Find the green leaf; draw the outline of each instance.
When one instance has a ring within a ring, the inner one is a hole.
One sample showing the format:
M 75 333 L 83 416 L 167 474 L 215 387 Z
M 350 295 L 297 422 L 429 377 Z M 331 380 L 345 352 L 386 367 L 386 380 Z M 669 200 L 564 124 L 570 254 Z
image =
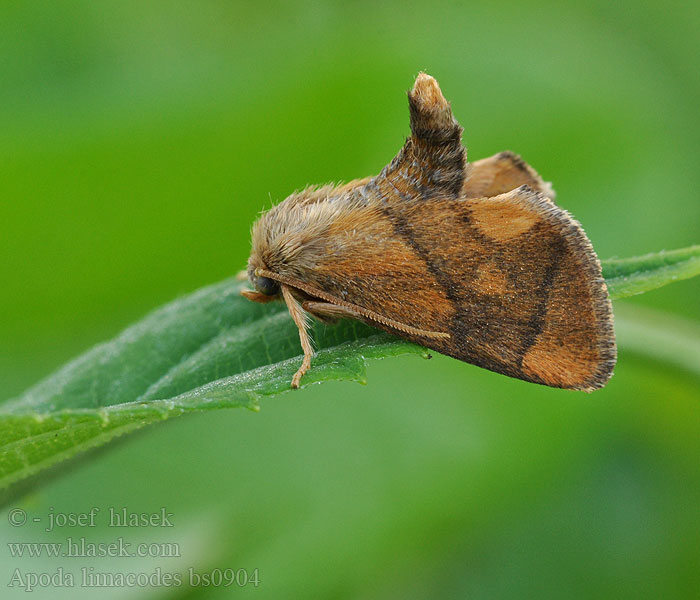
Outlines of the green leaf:
M 653 253 L 638 257 L 602 261 L 603 273 L 607 283 L 611 297 L 615 299 L 626 297 L 652 290 L 672 282 L 689 278 L 700 274 L 700 246 L 696 245 L 687 248 Z
M 615 330 L 619 340 L 624 341 L 625 352 L 634 352 L 643 356 L 672 365 L 700 378 L 700 324 L 672 315 L 640 306 L 627 305 L 617 307 L 615 313 Z
M 115 436 L 186 412 L 243 406 L 255 410 L 261 397 L 289 391 L 291 378 L 298 367 L 300 350 L 298 331 L 281 304 L 261 305 L 245 300 L 239 292 L 248 286 L 230 279 L 203 289 L 160 308 L 109 342 L 97 346 L 30 389 L 20 397 L 3 404 L 0 422 L 0 488 L 9 485 L 77 452 L 103 444 Z M 428 356 L 424 349 L 354 321 L 344 321 L 335 326 L 314 323 L 313 336 L 321 349 L 314 359 L 313 368 L 304 378 L 303 385 L 332 380 L 352 380 L 365 383 L 365 360 L 410 353 Z
M 3 404 L 0 413 L 0 487 L 5 487 L 87 449 L 101 445 L 118 435 L 188 412 L 237 407 L 256 410 L 260 398 L 289 391 L 291 378 L 300 363 L 299 335 L 283 304 L 259 305 L 240 297 L 240 290 L 248 286 L 230 279 L 200 290 L 160 308 L 107 343 L 96 346 L 20 396 Z M 351 380 L 365 383 L 366 360 L 408 353 L 429 356 L 424 349 L 352 320 L 329 326 L 315 322 L 312 333 L 320 350 L 313 360 L 312 369 L 303 379 L 303 385 L 334 380 Z M 615 299 L 647 290 L 700 272 L 700 246 L 684 250 L 665 252 L 634 259 L 608 261 L 603 263 L 611 294 Z

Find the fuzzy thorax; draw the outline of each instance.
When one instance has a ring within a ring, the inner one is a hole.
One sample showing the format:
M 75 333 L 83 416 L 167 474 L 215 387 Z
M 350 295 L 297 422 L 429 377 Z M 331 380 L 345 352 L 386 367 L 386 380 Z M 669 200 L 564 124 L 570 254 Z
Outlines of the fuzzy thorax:
M 304 280 L 316 269 L 319 262 L 330 254 L 343 253 L 355 240 L 351 239 L 373 219 L 377 218 L 377 210 L 363 203 L 361 197 L 346 186 L 339 187 L 325 186 L 321 188 L 311 188 L 292 195 L 262 215 L 252 227 L 252 249 L 248 265 L 249 275 L 254 275 L 255 269 L 260 268 L 287 277 Z

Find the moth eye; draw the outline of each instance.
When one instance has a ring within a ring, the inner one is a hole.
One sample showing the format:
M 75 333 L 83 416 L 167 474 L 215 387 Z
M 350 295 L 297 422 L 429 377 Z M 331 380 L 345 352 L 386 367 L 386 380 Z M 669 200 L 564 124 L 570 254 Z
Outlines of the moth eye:
M 264 277 L 257 277 L 255 281 L 255 287 L 257 291 L 265 295 L 270 296 L 276 295 L 279 291 L 279 286 L 277 282 L 271 279 Z

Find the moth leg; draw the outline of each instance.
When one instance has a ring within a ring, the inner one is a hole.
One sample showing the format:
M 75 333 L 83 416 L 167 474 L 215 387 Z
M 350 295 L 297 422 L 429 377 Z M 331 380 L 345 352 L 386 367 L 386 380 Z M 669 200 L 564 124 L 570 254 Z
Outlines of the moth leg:
M 304 354 L 302 364 L 293 377 L 291 384 L 291 388 L 298 388 L 302 376 L 309 370 L 314 352 L 308 332 L 309 324 L 308 317 L 296 299 L 293 295 L 289 286 L 282 284 L 281 287 L 282 293 L 292 318 L 299 330 L 300 341 Z
M 249 300 L 260 303 L 268 303 L 278 299 L 278 296 L 269 296 L 256 291 L 248 290 L 243 290 L 239 293 L 243 296 Z
M 544 181 L 536 171 L 518 155 L 509 151 L 505 151 L 493 156 L 476 161 L 468 165 L 467 177 L 462 188 L 462 198 L 469 198 L 493 197 L 514 190 L 522 185 L 526 185 L 532 189 L 543 194 L 552 200 L 555 198 L 555 193 L 550 183 Z
M 345 318 L 362 320 L 362 316 L 358 313 L 352 310 L 332 303 L 313 301 L 307 301 L 302 304 L 303 309 L 314 316 L 325 322 L 333 322 L 339 319 Z

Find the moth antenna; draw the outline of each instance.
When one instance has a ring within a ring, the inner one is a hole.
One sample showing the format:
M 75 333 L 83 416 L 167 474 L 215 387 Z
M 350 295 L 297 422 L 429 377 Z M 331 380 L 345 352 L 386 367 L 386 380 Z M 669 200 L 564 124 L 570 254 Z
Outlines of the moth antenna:
M 289 312 L 299 331 L 300 340 L 304 355 L 302 364 L 293 377 L 291 384 L 291 388 L 298 388 L 302 377 L 309 369 L 311 364 L 311 359 L 314 353 L 313 346 L 308 331 L 310 324 L 310 318 L 293 295 L 290 287 L 285 284 L 281 284 L 281 289 L 284 300 L 286 302 Z
M 433 339 L 447 339 L 451 338 L 450 333 L 430 331 L 414 327 L 389 318 L 372 311 L 343 300 L 295 279 L 277 274 L 263 269 L 257 269 L 256 274 L 280 282 L 284 297 L 291 314 L 292 309 L 285 293 L 285 287 L 298 289 L 315 297 L 320 298 L 338 306 L 346 308 L 371 321 L 391 327 L 399 331 L 413 335 Z M 287 293 L 302 313 L 308 318 L 288 289 Z M 300 329 L 300 337 L 302 329 L 292 313 L 293 318 Z M 300 317 L 303 323 L 304 316 Z M 302 339 L 302 347 L 304 343 Z

